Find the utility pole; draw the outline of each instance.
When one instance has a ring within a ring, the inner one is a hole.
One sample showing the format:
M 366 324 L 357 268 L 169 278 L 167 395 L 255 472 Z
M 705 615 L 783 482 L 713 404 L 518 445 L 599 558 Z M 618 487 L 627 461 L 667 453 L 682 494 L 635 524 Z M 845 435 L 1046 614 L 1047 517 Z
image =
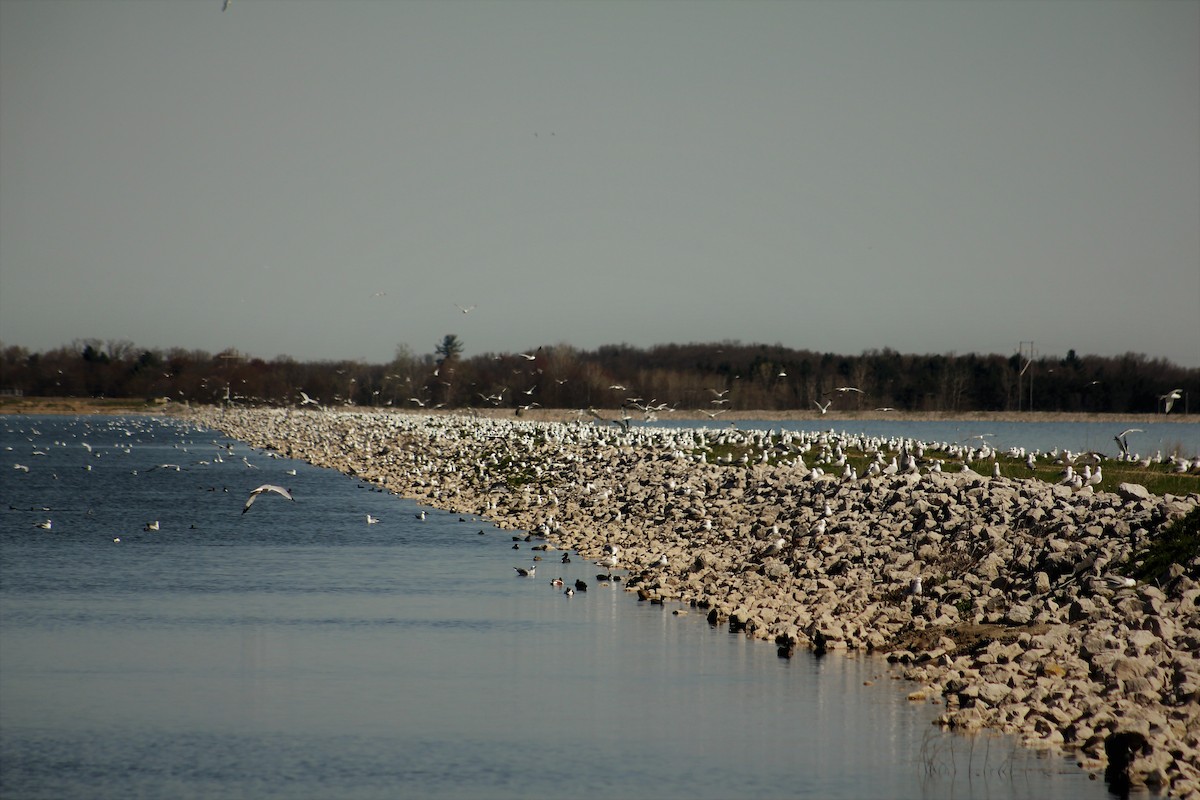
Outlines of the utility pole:
M 1034 360 L 1035 354 L 1034 341 L 1019 341 L 1019 349 L 1018 353 L 1019 359 L 1024 361 L 1019 371 L 1018 378 L 1018 413 L 1021 409 L 1022 393 L 1022 383 L 1021 378 L 1031 366 Z M 1033 411 L 1033 376 L 1030 372 L 1029 383 L 1029 401 L 1028 410 Z M 1026 359 L 1026 352 L 1028 352 L 1028 356 Z

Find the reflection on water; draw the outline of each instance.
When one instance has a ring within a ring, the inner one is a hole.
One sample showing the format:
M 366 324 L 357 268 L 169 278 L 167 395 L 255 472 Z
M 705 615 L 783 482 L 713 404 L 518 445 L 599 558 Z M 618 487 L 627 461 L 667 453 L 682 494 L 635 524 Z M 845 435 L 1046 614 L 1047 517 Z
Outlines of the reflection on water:
M 546 560 L 535 579 L 516 578 L 512 566 L 528 564 L 534 554 L 488 523 L 438 511 L 417 521 L 415 505 L 327 471 L 278 460 L 171 422 L 9 418 L 2 421 L 4 452 L 32 469 L 3 473 L 4 511 L 0 524 L 0 796 L 9 797 L 522 797 L 565 794 L 574 797 L 1105 797 L 1104 788 L 1064 760 L 1015 749 L 1004 737 L 949 737 L 929 725 L 938 707 L 911 704 L 885 662 L 869 657 L 777 658 L 772 647 L 709 627 L 699 614 L 680 617 L 595 582 L 594 565 Z M 247 492 L 264 481 L 289 485 L 296 503 L 261 501 L 241 515 Z M 567 598 L 549 579 L 588 580 L 590 590 Z M 32 527 L 42 517 L 54 520 L 51 532 Z M 149 468 L 160 463 L 180 463 L 181 471 Z M 159 519 L 159 532 L 141 529 Z

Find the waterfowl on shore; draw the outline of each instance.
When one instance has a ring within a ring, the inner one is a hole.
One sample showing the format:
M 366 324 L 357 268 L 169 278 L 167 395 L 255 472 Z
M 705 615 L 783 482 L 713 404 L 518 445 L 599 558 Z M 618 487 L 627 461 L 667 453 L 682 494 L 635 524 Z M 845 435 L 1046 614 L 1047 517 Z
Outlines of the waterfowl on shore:
M 1115 591 L 1122 589 L 1135 587 L 1137 583 L 1135 579 L 1113 574 L 1105 576 L 1101 579 L 1107 588 Z

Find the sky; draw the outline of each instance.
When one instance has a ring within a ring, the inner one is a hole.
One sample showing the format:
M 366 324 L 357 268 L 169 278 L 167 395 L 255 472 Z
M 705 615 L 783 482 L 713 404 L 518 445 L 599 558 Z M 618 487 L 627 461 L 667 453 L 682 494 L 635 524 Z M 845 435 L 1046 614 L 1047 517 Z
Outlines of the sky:
M 0 0 L 0 343 L 45 351 L 86 339 L 305 360 L 391 361 L 400 346 L 424 355 L 452 332 L 471 356 L 539 347 L 742 341 L 845 354 L 888 348 L 904 353 L 1013 353 L 1030 341 L 1039 355 L 1138 353 L 1200 367 L 1200 0 L 806 0 L 759 2 L 256 0 L 209 0 Z

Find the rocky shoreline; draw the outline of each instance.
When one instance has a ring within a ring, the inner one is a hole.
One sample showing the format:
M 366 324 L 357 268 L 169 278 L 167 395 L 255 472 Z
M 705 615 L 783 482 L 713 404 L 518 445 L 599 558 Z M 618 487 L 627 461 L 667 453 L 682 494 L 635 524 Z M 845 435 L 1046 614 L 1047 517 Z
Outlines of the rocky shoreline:
M 873 449 L 888 457 L 921 443 L 840 439 L 832 434 L 793 433 L 772 441 L 763 432 L 646 428 L 444 415 L 201 409 L 188 416 L 240 440 L 343 472 L 432 506 L 485 517 L 503 527 L 528 531 L 542 546 L 573 550 L 626 574 L 613 576 L 643 600 L 706 613 L 710 621 L 775 643 L 784 657 L 798 648 L 884 652 L 923 687 L 911 699 L 942 698 L 941 725 L 966 731 L 992 729 L 1017 734 L 1026 745 L 1075 751 L 1081 765 L 1120 784 L 1149 785 L 1179 797 L 1200 798 L 1200 564 L 1196 558 L 1148 583 L 1118 580 L 1120 568 L 1172 523 L 1200 505 L 1200 495 L 1156 497 L 1130 484 L 1111 494 L 964 471 L 895 473 L 850 480 L 819 472 L 845 448 Z

